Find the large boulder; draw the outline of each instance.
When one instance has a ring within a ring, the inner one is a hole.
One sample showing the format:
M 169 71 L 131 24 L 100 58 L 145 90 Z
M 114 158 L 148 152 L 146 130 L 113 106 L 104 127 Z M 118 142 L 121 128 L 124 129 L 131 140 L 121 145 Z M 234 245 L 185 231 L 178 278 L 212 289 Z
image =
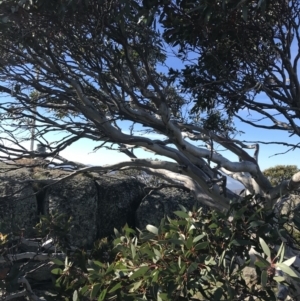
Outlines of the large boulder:
M 143 189 L 145 185 L 132 176 L 116 174 L 112 175 L 100 175 L 94 172 L 89 172 L 72 176 L 72 171 L 45 168 L 44 164 L 38 164 L 35 159 L 34 166 L 28 166 L 29 162 L 24 162 L 27 166 L 14 172 L 10 171 L 5 172 L 6 181 L 2 181 L 0 188 L 0 224 L 5 225 L 7 231 L 11 231 L 13 224 L 21 228 L 32 229 L 39 220 L 39 214 L 52 216 L 56 213 L 65 217 L 63 223 L 72 217 L 70 230 L 67 234 L 68 242 L 73 246 L 90 248 L 96 240 L 114 234 L 114 228 L 121 229 L 126 223 L 135 228 L 135 214 L 145 194 Z M 26 238 L 30 233 L 26 232 Z
M 53 185 L 48 188 L 45 195 L 43 207 L 44 207 L 43 211 L 47 214 L 52 214 L 57 213 L 65 215 L 66 219 L 72 218 L 69 239 L 70 244 L 80 247 L 85 246 L 91 246 L 97 237 L 97 213 L 98 209 L 97 196 L 97 189 L 94 181 L 92 178 L 81 175 L 77 175 L 67 180 L 58 182 L 59 183 Z
M 1 181 L 0 186 L 0 232 L 9 232 L 21 229 L 25 230 L 25 235 L 31 235 L 33 228 L 37 221 L 37 201 L 31 184 L 26 181 L 30 179 L 30 174 L 28 170 L 23 168 L 21 169 L 11 170 L 4 173 L 5 179 Z M 5 166 L 5 165 L 1 166 L 3 173 Z
M 134 228 L 134 215 L 144 195 L 143 186 L 138 180 L 127 176 L 111 175 L 101 176 L 95 173 L 91 173 L 88 175 L 78 175 L 67 180 L 60 182 L 49 187 L 46 192 L 43 203 L 43 212 L 47 214 L 57 212 L 64 215 L 68 218 L 72 216 L 70 236 L 70 242 L 73 246 L 82 247 L 91 247 L 95 240 L 109 236 L 114 233 L 114 228 L 120 229 L 127 223 Z
M 145 194 L 143 189 L 144 185 L 136 179 L 132 177 L 117 175 L 108 175 L 100 177 L 96 180 L 98 192 L 98 205 L 97 220 L 98 238 L 101 238 L 109 236 L 114 233 L 114 228 L 119 229 L 123 227 L 127 223 L 130 227 L 135 227 L 135 213 L 139 206 Z
M 179 205 L 185 206 L 184 207 L 189 210 L 192 210 L 195 205 L 198 209 L 201 205 L 193 196 L 192 194 L 179 189 L 173 188 L 164 188 L 160 190 L 152 192 L 152 193 L 144 198 L 136 212 L 135 217 L 135 221 L 136 227 L 142 230 L 149 224 L 156 225 L 154 224 L 159 224 L 160 220 L 165 216 L 173 218 L 175 217 L 173 212 L 176 211 L 181 210 Z

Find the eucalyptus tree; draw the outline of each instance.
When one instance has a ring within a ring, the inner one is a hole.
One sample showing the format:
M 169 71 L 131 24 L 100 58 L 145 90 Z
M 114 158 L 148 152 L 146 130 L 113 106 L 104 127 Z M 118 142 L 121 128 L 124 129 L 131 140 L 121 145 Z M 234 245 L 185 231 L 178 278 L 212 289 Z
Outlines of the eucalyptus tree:
M 74 7 L 66 5 L 57 14 L 56 0 L 51 8 L 43 1 L 0 2 L 1 21 L 0 62 L 0 90 L 3 98 L 0 105 L 1 131 L 1 159 L 44 156 L 54 157 L 69 145 L 83 138 L 92 140 L 98 144 L 97 149 L 108 147 L 128 154 L 129 160 L 108 166 L 87 167 L 73 173 L 89 170 L 107 171 L 134 168 L 160 177 L 171 185 L 190 190 L 199 202 L 219 210 L 227 210 L 231 199 L 237 196 L 228 189 L 223 171 L 241 182 L 250 193 L 263 195 L 268 209 L 274 205 L 281 193 L 287 193 L 300 187 L 300 172 L 273 187 L 258 165 L 259 144 L 246 144 L 235 139 L 236 128 L 229 122 L 225 122 L 213 111 L 204 116 L 200 111 L 190 115 L 191 102 L 198 99 L 195 94 L 181 91 L 187 88 L 177 78 L 169 74 L 172 70 L 168 63 L 168 50 L 159 31 L 143 20 L 143 3 L 111 0 L 107 1 L 78 1 Z M 47 155 L 28 151 L 22 143 L 24 128 L 29 129 L 36 124 L 35 139 L 48 149 Z M 166 157 L 167 161 L 160 161 L 139 159 L 135 153 L 135 149 L 142 149 Z M 216 145 L 220 145 L 239 158 L 235 163 L 231 161 L 217 151 Z M 47 141 L 48 133 L 65 132 L 62 139 L 55 141 Z M 161 139 L 152 139 L 148 133 L 160 133 Z M 124 122 L 131 122 L 130 129 L 124 128 Z M 250 155 L 245 149 L 252 149 L 254 154 Z M 198 140 L 202 145 L 196 145 Z
M 299 168 L 295 165 L 277 165 L 273 167 L 271 167 L 263 171 L 264 175 L 267 176 L 270 181 L 272 185 L 276 185 L 280 183 L 284 180 L 286 180 L 293 176 L 293 175 L 299 171 Z
M 227 114 L 255 127 L 267 129 L 277 129 L 283 131 L 288 131 L 299 136 L 299 108 L 300 88 L 298 75 L 299 71 L 300 45 L 299 26 L 300 3 L 296 0 L 278 1 L 266 1 L 262 0 L 242 1 L 236 0 L 228 1 L 222 0 L 200 1 L 144 1 L 144 8 L 143 21 L 152 22 L 154 14 L 158 14 L 165 40 L 172 45 L 179 47 L 178 55 L 186 62 L 186 66 L 182 72 L 174 69 L 171 74 L 181 76 L 182 87 L 191 92 L 195 98 L 195 111 L 203 109 L 211 110 L 217 106 L 222 108 Z M 246 109 L 251 113 L 258 116 L 257 122 L 240 116 L 239 110 Z M 266 100 L 262 100 L 262 94 Z

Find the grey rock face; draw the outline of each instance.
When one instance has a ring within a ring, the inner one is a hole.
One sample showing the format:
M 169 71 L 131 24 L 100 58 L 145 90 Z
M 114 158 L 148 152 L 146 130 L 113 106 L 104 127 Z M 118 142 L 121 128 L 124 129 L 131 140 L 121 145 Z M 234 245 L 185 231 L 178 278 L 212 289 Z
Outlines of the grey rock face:
M 37 202 L 32 186 L 29 184 L 22 184 L 14 182 L 17 180 L 21 181 L 29 178 L 29 174 L 26 170 L 22 169 L 23 170 L 11 171 L 5 174 L 7 180 L 0 182 L 0 232 L 10 232 L 13 230 L 21 229 L 25 229 L 25 235 L 30 235 L 31 232 L 37 221 Z
M 46 214 L 57 212 L 66 216 L 66 218 L 72 217 L 72 228 L 70 232 L 70 243 L 75 246 L 91 245 L 95 240 L 97 236 L 97 229 L 96 225 L 98 205 L 97 202 L 97 191 L 94 180 L 88 177 L 82 175 L 78 175 L 68 180 L 60 182 L 48 188 L 44 201 L 44 206 Z
M 98 209 L 97 220 L 98 238 L 106 237 L 114 233 L 113 228 L 119 229 L 127 223 L 134 228 L 134 214 L 140 204 L 142 199 L 145 194 L 143 190 L 144 185 L 134 178 L 125 177 L 107 176 L 97 179 L 98 199 Z
M 51 186 L 47 191 L 44 201 L 44 210 L 46 214 L 57 212 L 65 214 L 67 218 L 72 217 L 72 228 L 70 232 L 70 243 L 74 246 L 82 247 L 83 246 L 92 247 L 95 240 L 109 236 L 114 233 L 113 228 L 119 229 L 127 223 L 134 227 L 134 213 L 138 207 L 144 195 L 143 185 L 135 179 L 127 177 L 105 176 L 94 175 L 89 177 L 83 175 L 79 175 L 70 179 Z
M 200 207 L 200 203 L 195 200 L 193 196 L 189 193 L 178 189 L 172 188 L 165 188 L 161 190 L 153 192 L 153 193 L 146 197 L 144 199 L 137 210 L 135 218 L 136 219 L 135 223 L 138 228 L 142 230 L 149 224 L 156 225 L 154 224 L 159 224 L 160 220 L 166 215 L 174 219 L 174 211 L 181 210 L 179 204 L 183 206 L 189 210 L 193 210 L 193 206 Z
M 96 173 L 80 174 L 69 179 L 58 182 L 47 187 L 51 183 L 52 179 L 60 179 L 70 174 L 69 172 L 40 168 L 22 168 L 22 171 L 13 172 L 9 171 L 4 174 L 8 181 L 3 181 L 0 185 L 0 223 L 7 228 L 0 229 L 0 231 L 11 231 L 13 225 L 21 228 L 32 229 L 36 225 L 39 220 L 39 213 L 46 215 L 56 213 L 64 215 L 66 220 L 72 217 L 70 232 L 68 234 L 70 239 L 69 242 L 73 246 L 90 248 L 96 240 L 102 238 L 112 235 L 114 228 L 120 229 L 127 223 L 132 227 L 136 227 L 135 220 L 135 213 L 139 206 L 145 194 L 143 189 L 145 185 L 133 177 L 121 175 L 106 175 L 102 176 Z M 38 181 L 36 182 L 25 183 L 24 181 L 29 179 Z M 30 236 L 29 232 L 25 232 L 26 237 Z M 153 208 L 148 209 L 153 212 Z M 19 180 L 18 184 L 15 180 Z

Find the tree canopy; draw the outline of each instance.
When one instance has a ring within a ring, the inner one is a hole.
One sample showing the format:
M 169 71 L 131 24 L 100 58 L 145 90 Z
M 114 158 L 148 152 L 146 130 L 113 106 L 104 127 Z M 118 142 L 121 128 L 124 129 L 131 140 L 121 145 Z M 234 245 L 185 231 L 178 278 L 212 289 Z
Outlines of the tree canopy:
M 236 139 L 236 130 L 230 119 L 233 115 L 239 118 L 238 109 L 245 108 L 255 111 L 270 119 L 274 123 L 265 127 L 272 129 L 278 128 L 298 134 L 298 76 L 292 77 L 291 58 L 282 53 L 283 49 L 290 49 L 292 42 L 280 43 L 276 40 L 286 22 L 299 43 L 298 34 L 294 32 L 299 21 L 292 13 L 298 9 L 297 1 L 288 1 L 277 14 L 278 2 L 266 7 L 262 13 L 251 1 L 247 6 L 247 13 L 231 3 L 222 6 L 220 1 L 213 1 L 205 7 L 189 4 L 185 1 L 155 4 L 146 7 L 147 2 L 131 1 L 102 1 L 98 0 L 62 2 L 58 1 L 25 2 L 6 1 L 0 3 L 1 25 L 0 91 L 4 97 L 0 105 L 0 114 L 2 137 L 1 156 L 3 160 L 19 157 L 54 157 L 71 144 L 83 138 L 99 143 L 95 150 L 106 147 L 127 154 L 130 160 L 110 166 L 88 167 L 75 173 L 89 169 L 105 172 L 118 169 L 136 168 L 162 178 L 174 186 L 190 190 L 199 201 L 218 210 L 228 210 L 230 199 L 239 198 L 227 188 L 226 174 L 241 182 L 250 193 L 262 195 L 269 209 L 275 204 L 280 194 L 298 189 L 300 182 L 300 172 L 277 185 L 272 185 L 258 165 L 259 143 L 245 143 Z M 199 56 L 196 64 L 187 64 L 181 73 L 167 64 L 169 52 L 168 43 L 176 44 L 177 39 L 179 48 L 172 48 L 184 60 L 189 60 L 187 52 L 192 51 Z M 48 149 L 47 154 L 28 151 L 21 143 L 27 138 L 25 132 L 34 128 L 35 140 Z M 139 159 L 134 152 L 138 148 L 167 157 L 169 161 L 158 161 Z M 264 82 L 271 75 L 285 75 L 289 71 L 290 82 L 272 83 Z M 237 161 L 230 161 L 218 151 L 216 146 L 222 146 L 237 157 Z M 255 96 L 262 91 L 270 98 L 266 104 L 255 101 Z M 158 11 L 162 14 L 160 21 L 165 31 L 161 34 L 161 29 L 154 26 Z M 49 133 L 65 132 L 64 137 L 56 141 L 50 138 Z M 268 112 L 270 108 L 281 114 L 278 120 Z M 144 17 L 149 10 L 153 15 L 153 22 Z M 152 133 L 159 133 L 162 138 L 151 138 Z M 244 35 L 248 37 L 239 44 L 238 40 Z M 123 128 L 128 122 L 132 123 L 129 129 Z M 215 9 L 213 13 L 206 13 L 208 8 Z M 297 69 L 298 55 L 293 62 Z M 260 48 L 265 41 L 267 50 Z M 236 100 L 231 99 L 230 93 L 234 93 Z M 235 16 L 234 23 L 228 16 Z M 283 116 L 287 121 L 278 121 Z M 191 35 L 187 37 L 187 27 Z M 222 109 L 227 116 L 222 117 Z M 213 60 L 208 59 L 211 52 Z M 197 28 L 201 29 L 196 37 Z
M 277 165 L 273 167 L 271 167 L 263 171 L 264 175 L 269 179 L 272 185 L 276 185 L 280 184 L 283 180 L 287 180 L 293 176 L 293 175 L 299 171 L 299 168 L 295 165 Z
M 155 11 L 159 14 L 165 40 L 174 46 L 178 45 L 179 49 L 178 53 L 186 62 L 185 68 L 181 71 L 174 68 L 169 74 L 180 77 L 183 88 L 195 97 L 194 111 L 206 109 L 212 110 L 218 107 L 231 116 L 259 128 L 284 130 L 299 135 L 299 102 L 300 94 L 298 73 L 299 69 L 299 46 L 300 42 L 299 27 L 300 4 L 298 0 L 284 1 L 240 1 L 236 0 L 228 1 L 215 0 L 211 1 L 186 1 L 144 1 L 147 8 L 145 18 L 151 19 L 151 12 Z M 241 117 L 239 113 L 240 109 L 248 109 L 250 117 L 254 113 L 253 119 Z M 266 95 L 267 100 L 261 100 L 261 95 Z

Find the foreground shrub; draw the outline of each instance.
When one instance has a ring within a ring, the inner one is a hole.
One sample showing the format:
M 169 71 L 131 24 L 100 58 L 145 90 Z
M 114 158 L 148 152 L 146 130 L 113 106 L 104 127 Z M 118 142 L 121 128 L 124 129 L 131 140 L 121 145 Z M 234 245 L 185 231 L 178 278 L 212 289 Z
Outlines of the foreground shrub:
M 57 285 L 66 291 L 72 292 L 72 300 L 156 300 L 160 301 L 169 300 L 247 300 L 252 300 L 256 297 L 260 300 L 276 300 L 277 281 L 286 286 L 284 278 L 275 276 L 275 267 L 279 266 L 292 277 L 298 277 L 290 267 L 292 261 L 283 263 L 284 246 L 280 238 L 289 234 L 284 227 L 286 220 L 285 216 L 274 218 L 273 214 L 267 215 L 259 204 L 249 205 L 250 196 L 241 203 L 233 204 L 231 212 L 226 215 L 219 214 L 213 211 L 205 213 L 200 209 L 189 212 L 184 208 L 180 211 L 175 212 L 177 219 L 164 218 L 159 225 L 148 225 L 146 231 L 135 231 L 125 226 L 120 233 L 115 229 L 115 238 L 110 249 L 107 240 L 104 245 L 107 255 L 107 263 L 103 258 L 103 252 L 99 262 L 96 258 L 86 261 L 85 267 L 80 267 L 67 259 L 65 263 L 56 260 L 55 263 L 62 266 L 53 270 L 57 277 Z M 262 256 L 257 255 L 255 264 L 258 274 L 257 280 L 247 286 L 242 274 L 243 268 L 250 264 L 249 251 L 252 245 Z M 281 249 L 277 252 L 271 248 L 275 245 L 281 245 Z

